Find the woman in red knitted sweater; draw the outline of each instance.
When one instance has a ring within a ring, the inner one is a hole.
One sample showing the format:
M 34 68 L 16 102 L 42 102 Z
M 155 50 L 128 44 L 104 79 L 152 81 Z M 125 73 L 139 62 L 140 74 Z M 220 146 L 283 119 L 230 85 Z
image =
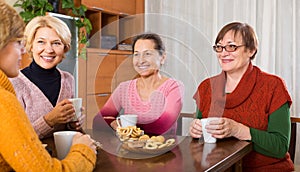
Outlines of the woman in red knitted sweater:
M 197 118 L 192 121 L 190 128 L 190 135 L 195 138 L 200 138 L 202 134 L 202 126 L 199 119 L 210 117 L 221 117 L 217 120 L 212 121 L 206 127 L 207 131 L 212 134 L 215 138 L 220 139 L 230 137 L 234 137 L 241 140 L 252 141 L 254 150 L 243 159 L 243 171 L 293 171 L 294 167 L 289 155 L 288 151 L 290 136 L 290 107 L 292 102 L 283 80 L 280 77 L 263 72 L 257 67 L 251 64 L 251 60 L 254 59 L 258 48 L 258 41 L 255 33 L 252 27 L 247 24 L 238 22 L 234 22 L 228 24 L 222 28 L 217 37 L 213 48 L 216 52 L 222 71 L 219 75 L 214 76 L 203 81 L 199 86 L 197 91 L 194 96 L 197 106 Z

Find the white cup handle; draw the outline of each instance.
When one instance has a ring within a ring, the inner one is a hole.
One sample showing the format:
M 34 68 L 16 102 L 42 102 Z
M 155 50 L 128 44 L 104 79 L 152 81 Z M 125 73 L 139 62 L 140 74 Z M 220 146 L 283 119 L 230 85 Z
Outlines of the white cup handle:
M 117 117 L 116 120 L 116 124 L 117 122 L 118 127 L 121 127 L 120 122 L 119 124 L 120 118 L 121 117 Z

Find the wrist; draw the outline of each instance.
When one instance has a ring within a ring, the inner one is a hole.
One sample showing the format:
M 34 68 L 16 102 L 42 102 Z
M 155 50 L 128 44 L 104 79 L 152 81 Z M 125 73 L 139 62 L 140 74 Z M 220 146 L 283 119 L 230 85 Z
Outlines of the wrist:
M 236 131 L 237 131 L 235 135 L 235 137 L 241 140 L 251 140 L 250 128 L 249 127 L 244 125 L 240 123 L 238 123 L 237 127 L 238 127 Z
M 44 116 L 43 117 L 44 121 L 51 127 L 55 126 L 54 125 L 54 123 L 50 121 L 52 120 L 48 119 L 48 116 L 46 115 Z

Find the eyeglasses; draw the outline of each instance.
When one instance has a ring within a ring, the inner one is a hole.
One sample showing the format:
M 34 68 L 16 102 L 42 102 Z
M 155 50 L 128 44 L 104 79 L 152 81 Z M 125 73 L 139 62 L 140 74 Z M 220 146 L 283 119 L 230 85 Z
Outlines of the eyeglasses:
M 240 47 L 244 46 L 246 45 L 238 45 L 240 46 L 234 45 L 228 45 L 224 46 L 218 45 L 214 45 L 213 47 L 214 51 L 218 52 L 216 53 L 221 53 L 223 50 L 224 49 L 228 52 L 232 52 L 236 51 L 236 49 Z

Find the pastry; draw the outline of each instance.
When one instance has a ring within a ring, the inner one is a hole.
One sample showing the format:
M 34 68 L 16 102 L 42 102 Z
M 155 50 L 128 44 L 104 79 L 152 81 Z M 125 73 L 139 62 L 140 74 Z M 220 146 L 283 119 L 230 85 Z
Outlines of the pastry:
M 168 139 L 166 142 L 166 144 L 171 145 L 175 143 L 175 139 L 171 138 L 173 139 Z
M 150 149 L 151 150 L 159 148 L 158 147 L 158 145 L 153 143 L 154 142 L 147 142 L 145 146 L 142 148 L 146 149 Z
M 140 141 L 135 141 L 133 142 L 129 142 L 127 143 L 129 147 L 134 148 L 141 148 L 145 146 L 145 143 Z
M 138 140 L 141 141 L 146 141 L 150 139 L 150 138 L 147 134 L 143 134 L 145 135 L 140 136 Z

